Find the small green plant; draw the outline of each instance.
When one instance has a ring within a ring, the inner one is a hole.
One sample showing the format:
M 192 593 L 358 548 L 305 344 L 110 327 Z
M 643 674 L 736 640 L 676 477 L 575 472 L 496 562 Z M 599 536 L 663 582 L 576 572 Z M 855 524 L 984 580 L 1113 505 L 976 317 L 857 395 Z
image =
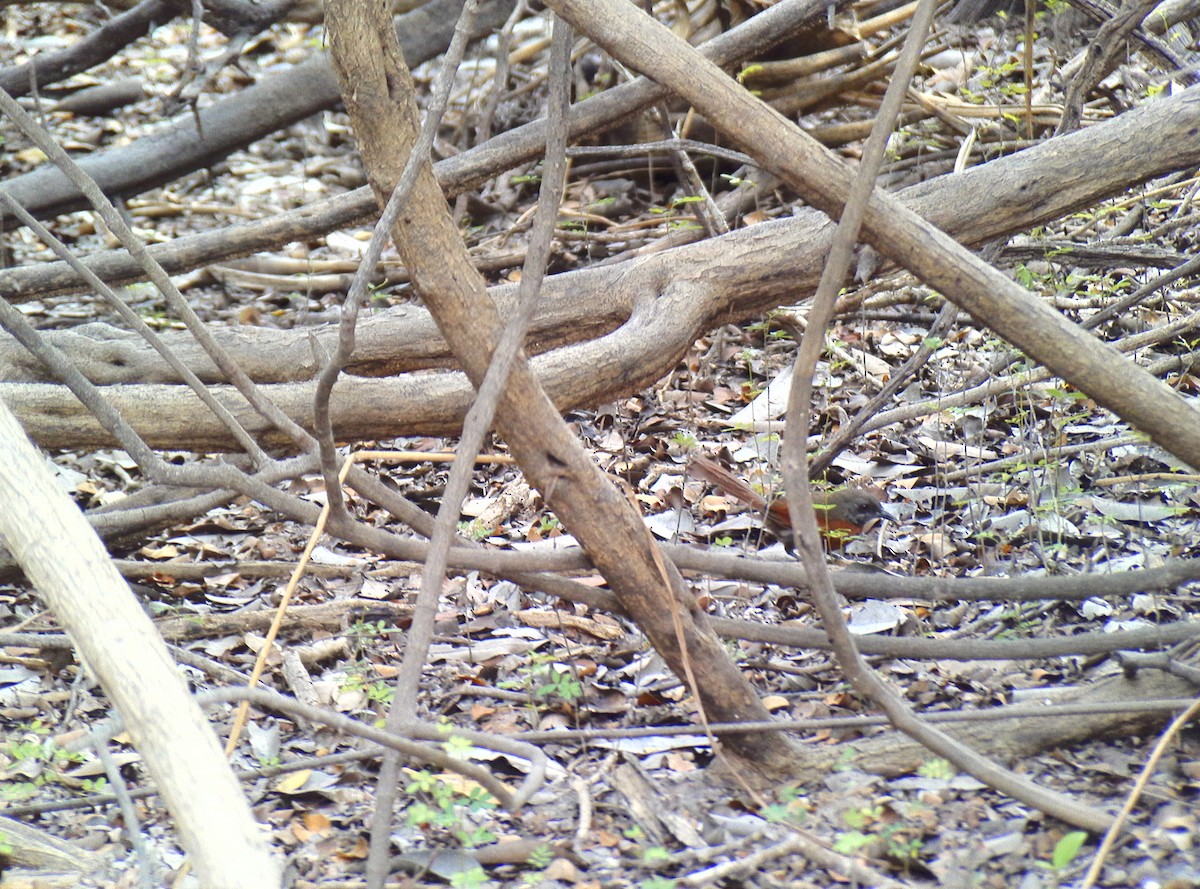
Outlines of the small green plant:
M 912 827 L 903 819 L 897 818 L 881 805 L 862 807 L 848 811 L 843 818 L 851 829 L 839 835 L 833 846 L 836 851 L 852 855 L 878 839 L 883 841 L 887 854 L 897 861 L 907 864 L 916 861 L 924 844 L 919 836 L 912 836 Z
M 1024 96 L 1027 90 L 1023 83 L 1004 83 L 999 88 L 999 92 L 1005 99 L 1012 100 L 1018 99 Z M 1001 116 L 1011 124 L 1018 125 L 1022 122 L 1023 118 L 1016 114 L 1010 112 L 1006 112 Z
M 547 879 L 545 871 L 555 859 L 555 854 L 552 848 L 548 845 L 543 844 L 535 848 L 528 856 L 525 863 L 528 867 L 528 871 L 521 875 L 520 889 L 533 889 L 546 883 Z
M 981 66 L 980 73 L 982 74 L 981 85 L 986 88 L 993 88 L 1000 84 L 1007 78 L 1020 70 L 1020 63 L 1014 60 L 1006 62 L 996 66 Z
M 472 889 L 486 885 L 489 881 L 486 873 L 479 864 L 470 869 L 457 872 L 450 876 L 449 885 L 458 889 Z
M 919 837 L 905 838 L 890 835 L 887 839 L 887 849 L 889 856 L 899 862 L 908 863 L 917 861 L 923 846 L 923 842 Z
M 536 700 L 550 700 L 557 699 L 567 704 L 573 704 L 583 696 L 583 685 L 569 668 L 555 662 L 553 654 L 533 656 L 528 664 L 519 669 L 514 676 L 499 683 L 500 688 L 517 689 L 527 692 L 533 700 L 529 705 L 533 713 L 537 712 Z
M 57 745 L 48 735 L 50 729 L 38 719 L 21 727 L 26 735 L 3 746 L 0 750 L 8 761 L 6 770 L 9 774 L 21 776 L 24 780 L 5 781 L 0 787 L 0 798 L 12 801 L 24 800 L 34 796 L 40 787 L 58 781 L 58 773 L 68 766 L 83 762 L 86 758 L 83 753 L 69 751 Z
M 360 621 L 350 624 L 346 630 L 346 636 L 354 648 L 360 650 L 368 643 L 376 640 L 383 636 L 387 628 L 387 622 L 383 620 L 377 621 Z
M 642 854 L 642 860 L 644 864 L 651 865 L 664 863 L 670 860 L 670 856 L 667 850 L 660 846 L 651 846 L 644 850 Z
M 0 799 L 10 802 L 17 803 L 31 798 L 37 794 L 39 788 L 39 784 L 27 781 L 5 781 L 0 788 Z
M 977 542 L 982 544 L 997 543 L 1001 540 L 1000 535 L 993 530 L 989 529 L 980 529 L 972 532 L 972 536 Z
M 1034 274 L 1028 267 L 1023 264 L 1018 264 L 1014 272 L 1014 276 L 1018 284 L 1027 289 L 1033 289 L 1040 280 L 1040 276 Z
M 851 830 L 839 834 L 833 845 L 834 850 L 848 856 L 858 852 L 872 841 L 872 837 L 858 830 Z
M 1060 881 L 1063 872 L 1074 860 L 1087 840 L 1088 834 L 1083 831 L 1075 831 L 1065 834 L 1056 844 L 1052 853 L 1050 862 L 1038 862 L 1039 866 L 1053 873 L 1056 882 Z
M 383 634 L 387 627 L 386 621 L 382 620 L 376 621 L 358 621 L 350 624 L 346 631 L 347 636 L 352 639 L 375 639 Z
M 691 451 L 697 447 L 698 441 L 694 435 L 689 432 L 684 431 L 680 431 L 675 433 L 672 439 L 673 443 L 681 450 L 686 451 Z
M 380 640 L 385 637 L 388 627 L 387 621 L 382 620 L 376 621 L 361 621 L 350 624 L 346 629 L 345 634 L 350 647 L 352 660 L 357 660 L 361 658 Z
M 465 816 L 496 808 L 496 800 L 482 788 L 476 785 L 465 791 L 457 787 L 444 777 L 421 769 L 412 775 L 407 792 L 423 797 L 408 808 L 406 818 L 408 825 L 415 828 L 437 828 L 449 832 L 467 849 L 495 841 L 495 835 L 485 827 L 470 825 Z
M 954 776 L 955 770 L 948 760 L 941 758 L 936 758 L 923 763 L 918 770 L 918 774 L 926 778 L 946 780 Z
M 347 677 L 340 688 L 344 691 L 361 691 L 369 701 L 386 704 L 390 704 L 394 698 L 394 687 L 386 680 L 381 678 L 369 681 L 359 670 L 354 670 Z
M 540 870 L 544 870 L 554 859 L 554 851 L 550 846 L 545 844 L 539 846 L 532 851 L 527 859 L 527 863 L 533 868 Z
M 464 520 L 457 523 L 457 529 L 459 534 L 476 542 L 486 539 L 491 533 L 487 526 L 478 519 L 473 519 L 468 521 Z
M 864 807 L 853 809 L 845 813 L 844 818 L 845 822 L 852 828 L 861 828 L 881 818 L 883 814 L 883 807 L 878 805 L 871 807 Z
M 556 697 L 568 703 L 573 703 L 582 696 L 583 689 L 581 684 L 569 670 L 556 670 L 553 665 L 547 665 L 544 674 L 544 683 L 535 689 L 535 695 L 542 697 Z
M 1087 396 L 1081 392 L 1058 387 L 1051 386 L 1046 388 L 1047 395 L 1053 399 L 1069 402 L 1076 402 L 1086 400 Z
M 779 792 L 779 802 L 767 805 L 761 811 L 763 818 L 769 822 L 776 823 L 786 823 L 794 825 L 802 824 L 806 819 L 811 809 L 811 805 L 799 786 L 786 786 Z
M 439 731 L 447 735 L 447 739 L 442 744 L 443 750 L 451 757 L 464 760 L 468 757 L 474 746 L 470 740 L 458 734 L 453 734 L 453 726 L 448 723 L 439 725 Z
M 558 698 L 568 703 L 573 703 L 582 696 L 582 685 L 569 669 L 555 663 L 553 655 L 535 655 L 528 666 L 522 670 L 522 675 L 510 684 L 527 688 L 535 698 Z

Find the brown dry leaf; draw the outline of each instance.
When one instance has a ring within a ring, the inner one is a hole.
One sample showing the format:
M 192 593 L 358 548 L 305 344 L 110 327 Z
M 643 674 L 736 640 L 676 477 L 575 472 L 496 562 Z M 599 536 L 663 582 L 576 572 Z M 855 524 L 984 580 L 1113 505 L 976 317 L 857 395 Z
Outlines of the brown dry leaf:
M 480 721 L 480 729 L 499 735 L 513 735 L 523 730 L 522 718 L 523 714 L 517 708 L 505 707 L 494 711 L 492 715 Z
M 934 558 L 940 560 L 944 559 L 955 551 L 955 546 L 951 538 L 943 532 L 929 532 L 929 533 L 917 535 L 916 539 L 927 546 L 929 554 Z
M 312 770 L 304 769 L 287 775 L 277 782 L 274 788 L 277 792 L 288 794 L 297 792 L 303 787 L 312 773 Z
M 328 836 L 332 833 L 332 822 L 328 817 L 318 812 L 306 812 L 299 821 L 294 821 L 292 825 L 293 836 L 302 841 L 307 841 Z
M 369 852 L 369 843 L 365 837 L 359 836 L 354 845 L 350 849 L 338 851 L 335 853 L 338 858 L 346 860 L 362 860 L 366 858 Z
M 542 871 L 542 875 L 547 882 L 551 884 L 556 883 L 581 885 L 578 883 L 579 873 L 578 869 L 570 860 L 563 858 L 556 858 Z
M 588 710 L 594 714 L 604 714 L 611 715 L 626 712 L 629 708 L 629 701 L 627 695 L 621 691 L 609 689 L 596 692 L 594 696 L 589 693 Z
M 491 706 L 475 703 L 470 707 L 469 714 L 472 720 L 479 722 L 488 717 L 496 713 L 496 708 Z
M 621 844 L 622 840 L 620 836 L 608 830 L 602 829 L 595 832 L 597 841 L 601 846 L 609 848 L 616 848 Z
M 241 573 L 232 572 L 209 577 L 204 579 L 205 585 L 210 588 L 218 588 L 225 587 L 240 583 L 242 579 Z
M 693 758 L 688 754 L 680 752 L 670 752 L 664 757 L 666 766 L 674 772 L 679 773 L 688 773 L 696 770 L 697 766 Z
M 305 827 L 314 831 L 318 830 L 327 833 L 332 826 L 330 819 L 319 812 L 306 812 L 304 818 Z
M 762 703 L 769 711 L 775 711 L 785 709 L 789 707 L 789 700 L 785 697 L 781 695 L 768 695 L 762 698 Z
M 570 728 L 572 724 L 572 719 L 565 713 L 554 711 L 542 715 L 538 721 L 537 728 L 540 731 L 549 731 Z
M 179 556 L 179 549 L 171 543 L 160 547 L 144 547 L 139 550 L 139 554 L 151 559 L 160 560 L 169 560 Z

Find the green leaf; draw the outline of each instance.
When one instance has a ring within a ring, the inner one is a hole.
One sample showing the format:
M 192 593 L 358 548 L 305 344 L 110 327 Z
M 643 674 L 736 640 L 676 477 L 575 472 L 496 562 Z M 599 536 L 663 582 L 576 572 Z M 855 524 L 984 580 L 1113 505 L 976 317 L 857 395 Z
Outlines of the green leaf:
M 1074 831 L 1063 836 L 1055 846 L 1052 857 L 1052 867 L 1057 870 L 1064 868 L 1072 862 L 1088 838 L 1088 834 L 1083 831 Z
M 840 835 L 834 843 L 834 850 L 844 854 L 852 854 L 856 852 L 864 846 L 871 842 L 871 837 L 866 835 L 859 831 L 850 831 Z

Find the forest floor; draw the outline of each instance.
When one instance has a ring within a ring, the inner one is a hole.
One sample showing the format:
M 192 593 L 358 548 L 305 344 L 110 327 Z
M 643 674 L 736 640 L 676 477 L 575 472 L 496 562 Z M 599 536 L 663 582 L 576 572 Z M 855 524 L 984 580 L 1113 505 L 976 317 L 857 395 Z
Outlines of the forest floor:
M 727 646 L 778 718 L 795 720 L 802 745 L 845 761 L 760 795 L 721 779 L 690 695 L 629 621 L 470 572 L 446 580 L 420 704 L 425 717 L 538 744 L 550 760 L 546 784 L 519 814 L 502 812 L 464 778 L 411 764 L 393 832 L 396 872 L 423 886 L 824 886 L 847 881 L 846 874 L 799 851 L 793 829 L 906 885 L 1024 888 L 1078 885 L 1099 841 L 1001 794 L 932 756 L 902 774 L 878 774 L 851 760 L 856 742 L 893 732 L 848 685 L 828 651 L 733 638 Z M 901 272 L 846 293 L 818 372 L 813 453 L 861 418 L 863 426 L 834 456 L 821 485 L 870 482 L 886 491 L 892 518 L 830 548 L 833 569 L 902 578 L 1037 578 L 1109 574 L 1200 555 L 1200 491 L 1195 474 L 1058 379 L 1030 381 L 1021 355 L 961 313 L 938 322 L 941 299 Z M 687 474 L 693 454 L 712 455 L 770 495 L 778 485 L 779 418 L 808 293 L 752 324 L 716 329 L 652 389 L 567 417 L 604 469 L 630 482 L 655 536 L 691 546 L 791 560 L 752 510 Z M 263 643 L 263 628 L 312 529 L 282 520 L 257 503 L 241 500 L 112 551 L 152 616 L 174 627 L 188 680 L 196 690 L 244 681 Z M 36 649 L 6 645 L 0 702 L 0 810 L 110 858 L 111 884 L 132 885 L 133 860 L 120 813 L 93 755 L 66 755 L 60 744 L 107 717 L 108 702 L 81 665 Z M 352 736 L 282 714 L 256 711 L 234 759 L 257 815 L 298 886 L 350 886 L 362 877 L 378 752 Z M 286 667 L 299 654 L 316 704 L 372 725 L 385 716 L 421 569 L 323 538 L 292 602 L 310 618 L 287 621 L 262 682 L 296 694 Z M 278 212 L 364 184 L 344 114 L 328 111 L 125 206 L 139 233 L 155 241 Z M 1196 620 L 1200 599 L 1195 584 L 1092 598 L 941 601 L 921 596 L 847 599 L 846 615 L 860 638 L 1015 641 L 1125 632 Z M 1001 246 L 993 262 L 1080 322 L 1159 273 L 1128 260 L 1073 265 L 1069 255 L 1032 258 L 1018 250 L 1051 241 L 1093 245 L 1138 240 L 1183 255 L 1195 252 L 1194 176 L 1149 185 Z M 695 237 L 689 202 L 665 161 L 575 162 L 551 272 L 618 260 Z M 1045 657 L 871 657 L 871 664 L 922 714 L 980 712 L 1121 676 L 1125 666 L 1110 654 Z M 1100 886 L 1200 886 L 1200 734 L 1193 725 L 1169 742 L 1102 871 Z M 49 116 L 56 138 L 81 153 L 151 131 L 187 57 L 188 28 L 164 26 L 89 77 L 140 77 L 149 96 L 104 118 Z M 209 323 L 293 327 L 336 320 L 344 292 L 307 288 L 302 275 L 257 285 L 234 264 L 183 278 L 191 304 Z M 1154 731 L 1016 753 L 1003 764 L 1086 805 L 1116 812 L 1155 746 Z M 1019 106 L 1021 34 L 993 20 L 951 28 L 921 74 L 921 88 Z M 573 547 L 574 540 L 512 465 L 479 467 L 460 530 L 488 547 L 532 552 Z M 535 166 L 512 171 L 461 201 L 464 237 L 480 263 L 520 251 L 537 191 Z M 1179 358 L 1171 383 L 1193 396 L 1194 279 L 1181 279 L 1096 330 L 1111 342 L 1178 323 L 1180 333 L 1137 350 L 1139 364 Z M 696 576 L 693 587 L 711 615 L 783 627 L 820 627 L 802 588 Z M 85 509 L 116 501 L 139 487 L 138 467 L 121 451 L 54 452 L 59 479 Z M 910 125 L 894 140 L 884 180 L 893 188 L 947 171 L 959 138 L 935 119 Z M 216 96 L 321 48 L 321 26 L 290 24 L 268 30 L 238 70 L 225 69 L 208 88 Z M 9 36 L 34 34 L 50 48 L 91 27 L 90 11 L 35 3 L 12 11 Z M 1134 56 L 1104 83 L 1112 103 L 1087 106 L 1093 119 L 1147 99 L 1164 76 Z M 448 473 L 443 464 L 417 461 L 376 470 L 392 486 L 435 511 Z M 279 252 L 351 274 L 370 230 L 363 227 Z M 110 319 L 95 299 L 64 295 L 25 303 L 21 309 L 43 329 Z M 150 794 L 135 809 L 158 869 L 182 865 L 167 813 Z M 0 585 L 3 629 L 55 630 L 29 586 Z M 1087 46 L 1084 33 L 1063 26 L 1035 44 L 1039 73 Z M 799 198 L 781 188 L 761 188 L 735 226 L 788 215 Z M 112 247 L 88 214 L 72 214 L 54 226 L 80 253 Z M 440 152 L 465 144 L 478 94 L 464 90 L 452 107 Z M 500 130 L 540 113 L 541 89 L 506 95 L 495 117 Z M 142 318 L 172 327 L 159 296 L 140 284 L 127 292 Z M 468 753 L 513 784 L 526 762 L 476 748 Z M 1021 140 L 1002 117 L 981 128 L 990 154 Z M 385 284 L 373 293 L 372 312 L 413 301 L 407 284 Z M 31 235 L 4 235 L 14 264 L 45 259 Z M 371 444 L 384 450 L 445 451 L 455 442 L 413 437 Z M 711 164 L 706 174 L 714 192 L 738 188 L 747 171 Z M 5 179 L 37 162 L 6 132 Z M 807 116 L 805 124 L 864 118 L 870 110 L 843 104 Z M 399 529 L 384 510 L 358 498 L 351 505 L 363 522 Z M 121 749 L 121 773 L 136 788 L 144 780 L 131 747 Z M 544 32 L 543 14 L 528 16 L 515 35 L 530 44 Z M 905 383 L 880 409 L 869 400 L 898 373 Z M 313 475 L 290 487 L 321 503 L 322 478 Z M 524 79 L 544 69 L 544 54 L 532 53 L 519 69 Z M 228 733 L 233 706 L 209 709 L 219 732 Z M 519 271 L 497 259 L 491 281 L 514 280 Z M 205 29 L 200 49 L 211 53 L 223 41 Z

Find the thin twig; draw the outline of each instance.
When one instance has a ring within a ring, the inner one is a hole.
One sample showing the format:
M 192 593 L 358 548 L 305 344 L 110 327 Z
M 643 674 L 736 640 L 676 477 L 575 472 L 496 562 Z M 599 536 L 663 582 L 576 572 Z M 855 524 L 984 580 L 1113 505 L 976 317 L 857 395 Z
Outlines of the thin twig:
M 161 266 L 149 255 L 143 242 L 131 229 L 109 199 L 57 142 L 14 100 L 0 89 L 0 108 L 36 146 L 40 148 L 89 201 L 97 213 L 134 259 L 140 263 L 144 271 L 199 343 L 230 382 L 258 413 L 282 431 L 300 448 L 307 449 L 313 442 L 312 437 L 277 406 L 262 394 L 261 390 L 219 344 L 210 329 L 204 324 Z
M 1099 877 L 1102 867 L 1124 824 L 1148 783 L 1169 745 L 1179 734 L 1187 724 L 1200 715 L 1200 698 L 1198 698 L 1172 722 L 1159 738 L 1152 752 L 1120 810 L 1110 826 L 1081 884 L 1079 889 L 1091 889 Z
M 823 556 L 823 547 L 814 512 L 805 451 L 811 424 L 812 378 L 823 347 L 824 333 L 833 316 L 838 290 L 850 267 L 853 251 L 888 138 L 937 6 L 935 0 L 921 0 L 909 33 L 847 197 L 811 309 L 808 328 L 799 349 L 788 406 L 789 432 L 783 447 L 783 466 L 797 551 L 809 569 L 813 600 L 840 665 L 853 686 L 880 706 L 900 730 L 985 783 L 1068 822 L 1095 829 L 1109 823 L 1108 816 L 1022 778 L 979 755 L 945 733 L 922 722 L 895 693 L 865 664 L 839 606 Z

